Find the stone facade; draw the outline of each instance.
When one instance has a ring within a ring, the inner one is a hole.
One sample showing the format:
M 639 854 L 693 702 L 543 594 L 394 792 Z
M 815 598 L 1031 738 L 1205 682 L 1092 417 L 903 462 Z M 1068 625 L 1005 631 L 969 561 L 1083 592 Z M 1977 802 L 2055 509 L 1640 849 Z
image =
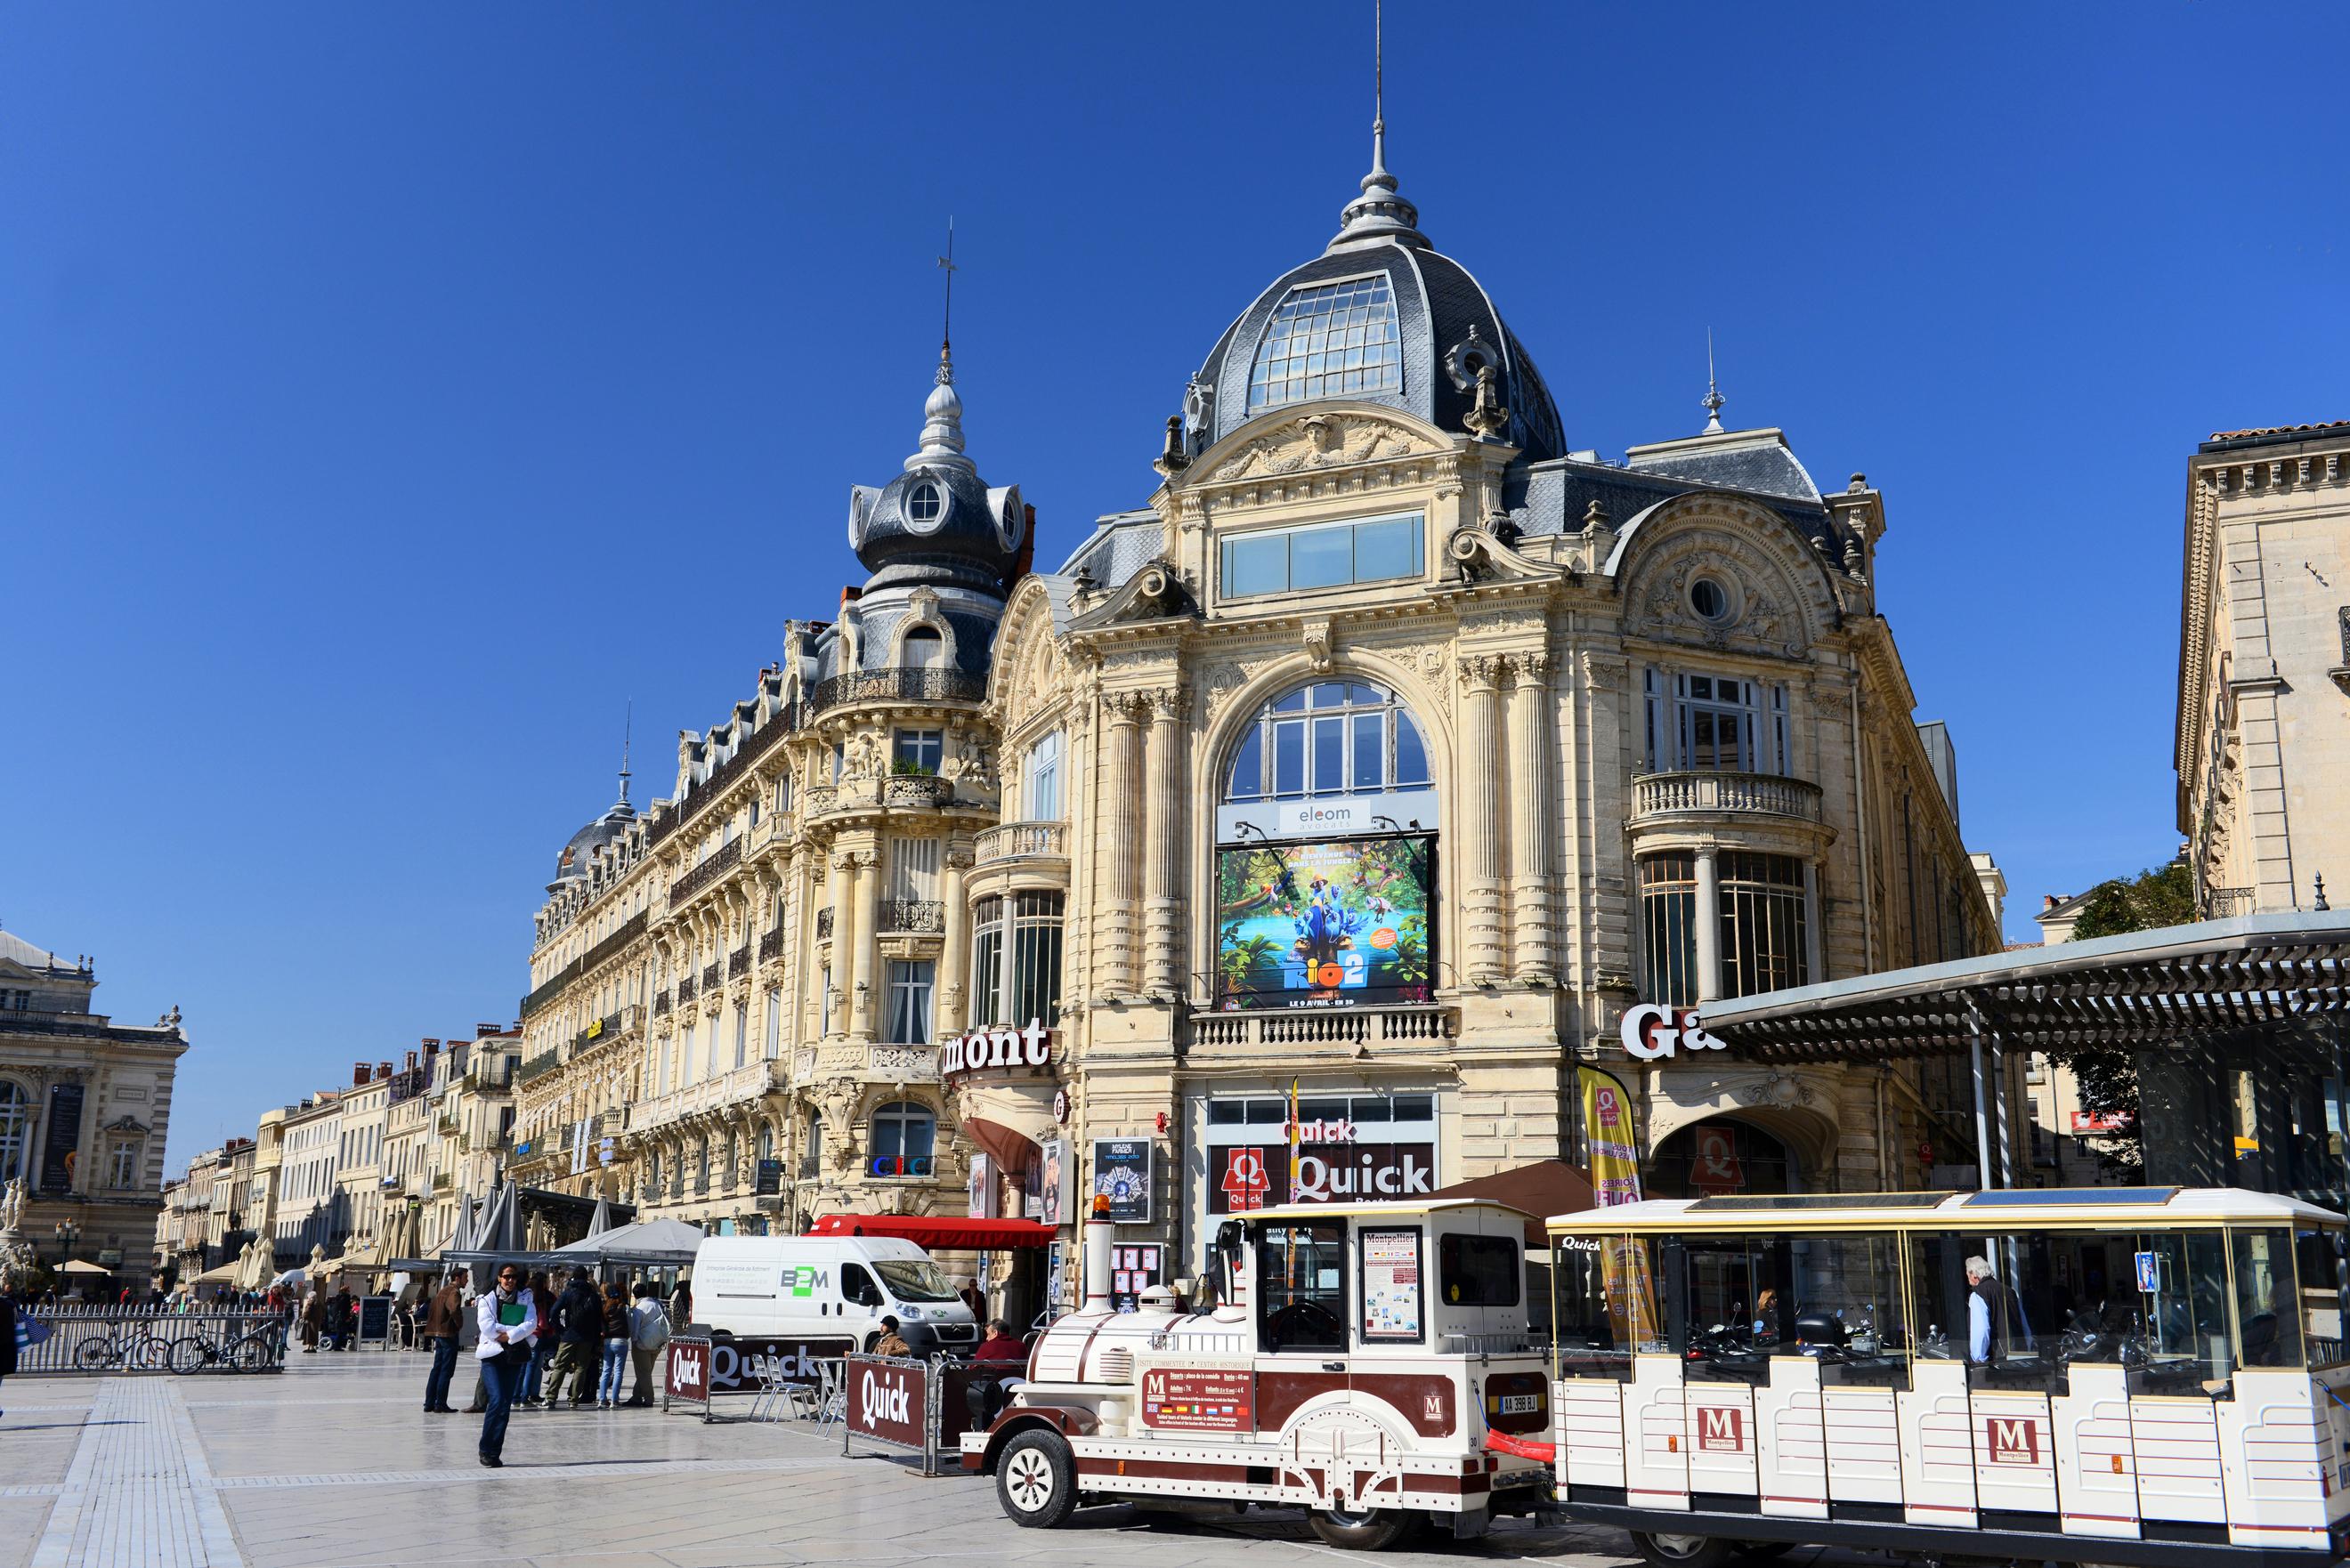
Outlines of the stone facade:
M 2350 814 L 2340 806 L 2350 779 L 2350 421 L 2324 425 L 2222 432 L 2199 446 L 2189 467 L 2176 741 L 2179 832 L 2186 835 L 2202 916 L 2217 918 L 2314 907 L 2319 876 L 2334 884 L 2350 876 Z
M 21 1180 L 28 1199 L 21 1227 L 44 1260 L 55 1263 L 70 1257 L 97 1262 L 140 1285 L 167 1260 L 159 1254 L 158 1222 L 162 1207 L 163 1159 L 177 1061 L 189 1046 L 175 1010 L 150 1026 L 121 1025 L 90 1010 L 97 982 L 93 960 L 62 960 L 9 932 L 0 932 L 0 1187 Z

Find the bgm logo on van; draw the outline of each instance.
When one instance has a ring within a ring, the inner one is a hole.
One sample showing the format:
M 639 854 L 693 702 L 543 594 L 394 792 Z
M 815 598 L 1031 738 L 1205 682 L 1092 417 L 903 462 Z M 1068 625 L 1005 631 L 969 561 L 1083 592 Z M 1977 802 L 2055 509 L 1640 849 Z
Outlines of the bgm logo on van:
M 850 1359 L 847 1418 L 849 1429 L 870 1439 L 920 1450 L 925 1447 L 927 1374 L 925 1368 L 870 1364 L 860 1357 Z
M 2041 1458 L 2035 1422 L 2029 1417 L 1991 1417 L 1985 1419 L 1989 1460 L 1994 1464 L 2037 1466 Z
M 1723 1048 L 1725 1044 L 1704 1033 L 1698 1012 L 1693 1009 L 1670 1010 L 1652 1003 L 1640 1003 L 1626 1010 L 1621 1020 L 1619 1036 L 1627 1054 L 1639 1060 L 1651 1061 L 1669 1057 L 1678 1050 L 1695 1051 Z
M 785 1268 L 781 1273 L 780 1287 L 795 1299 L 809 1299 L 818 1289 L 827 1289 L 829 1285 L 829 1272 L 810 1264 Z

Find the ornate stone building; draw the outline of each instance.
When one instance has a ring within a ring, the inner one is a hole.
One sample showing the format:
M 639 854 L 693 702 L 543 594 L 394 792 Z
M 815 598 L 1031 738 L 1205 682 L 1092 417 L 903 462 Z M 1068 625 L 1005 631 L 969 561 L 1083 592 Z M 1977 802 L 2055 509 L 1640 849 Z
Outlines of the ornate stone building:
M 1179 1274 L 1220 1213 L 1271 1200 L 1416 1191 L 1582 1149 L 1575 1067 L 1609 1064 L 1634 1088 L 1638 1137 L 1656 1190 L 1892 1188 L 1916 1182 L 1968 1135 L 1960 1088 L 1904 1067 L 1762 1071 L 1709 1054 L 1690 1032 L 1677 1054 L 1633 1061 L 1618 1035 L 1628 1009 L 1656 1003 L 1670 1024 L 1715 999 L 1997 949 L 1996 919 L 1959 833 L 1955 759 L 1939 725 L 1925 730 L 1875 591 L 1885 504 L 1861 476 L 1823 494 L 1777 429 L 1706 429 L 1608 460 L 1571 447 L 1544 379 L 1475 277 L 1434 248 L 1380 165 L 1325 249 L 1272 283 L 1225 330 L 1182 395 L 1146 504 L 1104 517 L 1055 572 L 1028 570 L 1026 510 L 971 470 L 944 369 L 920 451 L 885 488 L 853 493 L 849 537 L 873 575 L 827 626 L 799 624 L 728 723 L 681 738 L 677 798 L 641 818 L 623 801 L 567 846 L 537 926 L 515 1171 L 529 1181 L 619 1192 L 688 1219 L 795 1226 L 833 1209 L 1071 1215 L 1073 1194 L 1099 1188 Z M 1294 1086 L 1305 1151 L 1293 1193 L 1284 1135 Z M 761 1159 L 782 1164 L 772 1199 L 757 1191 Z
M 71 1257 L 95 1262 L 142 1282 L 157 1264 L 157 1226 L 162 1204 L 163 1157 L 177 1061 L 188 1047 L 176 1008 L 150 1026 L 120 1025 L 89 1010 L 97 981 L 92 959 L 67 961 L 10 932 L 0 931 L 0 1188 L 21 1180 L 29 1199 L 21 1226 L 47 1262 Z
M 2339 894 L 2350 874 L 2350 815 L 2342 805 L 2350 778 L 2350 421 L 2326 424 L 2218 432 L 2190 460 L 2187 498 L 2176 742 L 2179 831 L 2187 836 L 2201 914 L 2214 918 L 2313 908 L 2320 876 Z

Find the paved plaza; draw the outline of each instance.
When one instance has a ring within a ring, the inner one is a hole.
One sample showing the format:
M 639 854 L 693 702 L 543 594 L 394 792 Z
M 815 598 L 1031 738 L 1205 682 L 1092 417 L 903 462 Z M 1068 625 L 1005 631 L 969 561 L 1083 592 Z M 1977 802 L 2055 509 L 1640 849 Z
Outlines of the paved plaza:
M 273 1568 L 494 1563 L 635 1568 L 807 1563 L 872 1565 L 937 1562 L 1078 1568 L 1113 1560 L 1125 1568 L 1240 1563 L 1266 1568 L 1336 1557 L 1295 1515 L 1265 1514 L 1216 1526 L 1112 1508 L 1085 1511 L 1060 1532 L 1023 1532 L 1001 1516 L 989 1479 L 920 1476 L 914 1463 L 874 1451 L 844 1459 L 837 1428 L 701 1421 L 650 1410 L 517 1412 L 500 1471 L 475 1463 L 478 1417 L 421 1413 L 422 1356 L 377 1353 L 296 1355 L 282 1376 L 10 1377 L 0 1398 L 0 1568 L 142 1568 L 146 1565 Z M 1617 1568 L 1633 1561 L 1621 1533 L 1504 1521 L 1485 1542 L 1381 1554 L 1383 1563 L 1533 1558 Z

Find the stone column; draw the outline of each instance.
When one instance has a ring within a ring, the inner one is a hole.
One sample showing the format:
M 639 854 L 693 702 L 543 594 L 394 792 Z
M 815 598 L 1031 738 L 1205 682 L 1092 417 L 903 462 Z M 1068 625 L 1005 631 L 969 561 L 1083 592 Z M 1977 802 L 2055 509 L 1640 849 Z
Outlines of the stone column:
M 963 1031 L 965 1026 L 970 912 L 966 906 L 964 891 L 966 875 L 974 859 L 970 849 L 950 842 L 942 853 L 941 900 L 944 919 L 944 936 L 936 988 L 936 1034 L 941 1040 Z
M 1150 693 L 1151 722 L 1148 738 L 1148 841 L 1144 860 L 1144 987 L 1150 992 L 1181 996 L 1186 992 L 1183 937 L 1179 895 L 1185 843 L 1184 729 L 1189 706 L 1187 694 L 1179 685 Z
M 1466 935 L 1464 969 L 1470 980 L 1485 983 L 1503 978 L 1504 949 L 1501 932 L 1500 783 L 1504 763 L 1497 743 L 1498 684 L 1506 670 L 1506 660 L 1497 656 L 1469 655 L 1458 661 L 1463 688 L 1460 826 Z
M 1701 1003 L 1721 998 L 1720 937 L 1721 933 L 1721 909 L 1717 847 L 1705 844 L 1695 850 L 1696 889 L 1695 898 L 1695 955 L 1698 1000 Z
M 1136 802 L 1140 775 L 1139 708 L 1130 693 L 1107 693 L 1103 700 L 1109 715 L 1107 777 L 1099 802 L 1105 863 L 1097 915 L 1103 964 L 1097 983 L 1102 995 L 1122 998 L 1134 992 L 1137 890 L 1135 865 L 1139 836 Z
M 1522 981 L 1547 982 L 1555 977 L 1553 943 L 1551 846 L 1555 814 L 1551 779 L 1555 764 L 1548 677 L 1552 662 L 1546 653 L 1518 655 L 1512 661 L 1513 682 L 1509 703 L 1511 750 L 1511 880 L 1513 911 L 1513 972 Z

